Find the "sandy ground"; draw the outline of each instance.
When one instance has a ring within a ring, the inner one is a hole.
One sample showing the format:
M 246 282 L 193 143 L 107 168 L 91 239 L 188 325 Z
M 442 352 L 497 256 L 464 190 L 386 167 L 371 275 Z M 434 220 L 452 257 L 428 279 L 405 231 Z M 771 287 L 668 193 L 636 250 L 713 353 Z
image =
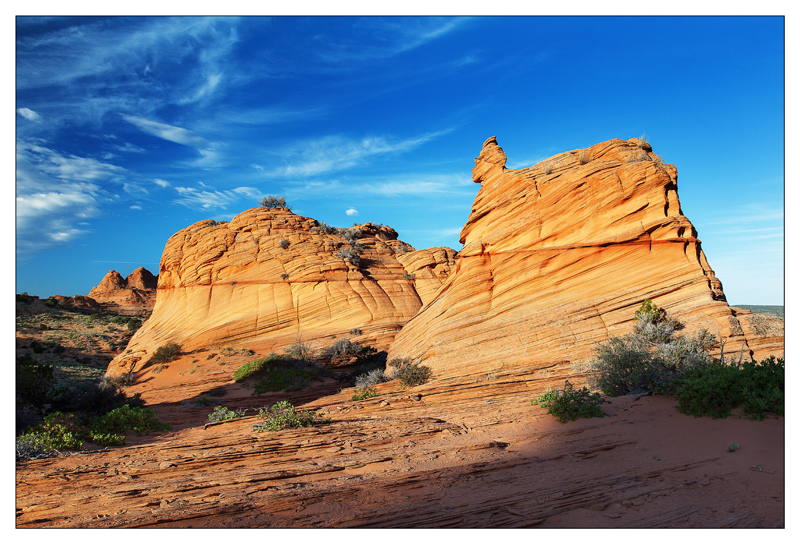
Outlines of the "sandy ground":
M 324 411 L 333 422 L 324 426 L 267 433 L 253 432 L 254 415 L 218 424 L 202 425 L 212 408 L 153 392 L 148 400 L 162 420 L 174 424 L 173 431 L 149 437 L 133 437 L 125 447 L 16 464 L 16 527 L 359 527 L 544 528 L 785 527 L 785 434 L 783 417 L 764 420 L 695 418 L 678 413 L 673 398 L 656 396 L 610 398 L 602 407 L 607 416 L 561 424 L 530 402 L 549 387 L 562 384 L 569 371 L 555 365 L 549 369 L 520 369 L 488 379 L 456 382 L 437 381 L 409 390 L 400 390 L 395 382 L 379 386 L 380 397 L 352 402 L 352 391 L 332 382 L 316 384 L 290 398 L 293 403 Z M 232 384 L 220 402 L 231 408 L 254 408 L 286 397 L 285 393 L 253 397 L 248 391 Z

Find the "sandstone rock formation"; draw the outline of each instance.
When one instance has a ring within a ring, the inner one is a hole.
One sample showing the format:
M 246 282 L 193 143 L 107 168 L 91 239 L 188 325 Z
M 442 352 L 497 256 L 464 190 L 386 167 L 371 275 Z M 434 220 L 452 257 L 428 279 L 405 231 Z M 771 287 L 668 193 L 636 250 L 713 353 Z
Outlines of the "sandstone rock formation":
M 430 250 L 430 256 L 415 258 L 413 248 L 397 239 L 397 233 L 389 227 L 369 223 L 347 229 L 332 229 L 310 218 L 295 215 L 287 208 L 257 208 L 240 213 L 229 224 L 205 220 L 179 231 L 169 239 L 163 253 L 158 280 L 158 295 L 153 314 L 133 337 L 126 351 L 111 362 L 108 374 L 142 370 L 157 348 L 171 341 L 181 344 L 183 354 L 220 347 L 266 353 L 279 350 L 300 340 L 324 348 L 337 337 L 357 335 L 360 342 L 386 349 L 398 331 L 423 305 L 412 276 L 397 259 L 402 252 L 410 270 L 419 273 L 422 293 L 428 298 L 452 262 L 453 250 Z M 224 382 L 230 372 L 219 378 Z
M 517 170 L 505 168 L 506 155 L 493 136 L 485 142 L 472 173 L 474 182 L 482 184 L 460 238 L 465 247 L 457 254 L 455 269 L 436 295 L 398 334 L 388 356 L 421 359 L 439 376 L 467 376 L 510 367 L 557 361 L 572 363 L 591 360 L 595 343 L 630 331 L 635 311 L 647 297 L 686 324 L 685 334 L 704 328 L 725 340 L 727 352 L 743 350 L 760 358 L 773 353 L 783 355 L 783 337 L 758 335 L 748 319 L 741 321 L 727 303 L 721 285 L 707 261 L 692 223 L 682 214 L 678 197 L 676 167 L 663 163 L 649 145 L 634 138 L 628 141 L 616 139 L 554 156 L 531 167 Z
M 130 274 L 127 278 L 123 278 L 117 271 L 110 270 L 99 284 L 90 291 L 89 297 L 119 313 L 135 314 L 152 311 L 155 303 L 158 278 L 143 267 L 139 267 Z

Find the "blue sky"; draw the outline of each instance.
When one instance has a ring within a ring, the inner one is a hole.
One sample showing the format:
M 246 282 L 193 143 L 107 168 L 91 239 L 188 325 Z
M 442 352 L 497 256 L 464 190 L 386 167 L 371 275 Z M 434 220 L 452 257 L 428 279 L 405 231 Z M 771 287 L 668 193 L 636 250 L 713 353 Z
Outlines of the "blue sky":
M 234 17 L 20 18 L 16 20 L 16 290 L 41 296 L 87 294 L 111 268 L 125 275 L 141 265 L 156 273 L 165 242 L 175 232 L 201 219 L 228 220 L 269 194 L 284 195 L 296 213 L 341 226 L 370 221 L 388 224 L 416 248 L 444 245 L 460 250 L 458 237 L 479 187 L 471 181 L 471 171 L 484 139 L 496 135 L 511 168 L 527 167 L 551 155 L 612 139 L 646 136 L 656 152 L 679 169 L 678 186 L 683 212 L 694 223 L 709 261 L 732 304 L 784 304 L 784 19 L 779 17 L 524 17 L 408 18 Z

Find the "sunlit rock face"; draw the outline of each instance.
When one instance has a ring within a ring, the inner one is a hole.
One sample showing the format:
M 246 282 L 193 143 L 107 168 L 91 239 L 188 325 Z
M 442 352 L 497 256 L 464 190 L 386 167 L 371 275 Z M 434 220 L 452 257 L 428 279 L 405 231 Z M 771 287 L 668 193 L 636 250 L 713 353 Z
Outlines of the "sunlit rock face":
M 473 181 L 482 185 L 460 237 L 464 247 L 455 258 L 455 267 L 435 296 L 398 334 L 388 356 L 421 359 L 439 375 L 479 375 L 508 366 L 591 360 L 596 343 L 631 330 L 635 310 L 648 298 L 685 324 L 684 334 L 704 328 L 726 340 L 726 352 L 743 350 L 759 358 L 772 353 L 783 354 L 783 336 L 759 335 L 747 320 L 728 306 L 720 283 L 707 261 L 693 225 L 681 210 L 677 188 L 677 168 L 661 161 L 648 144 L 635 139 L 606 141 L 588 148 L 561 153 L 526 169 L 506 169 L 506 155 L 493 136 L 485 142 L 473 170 Z
M 152 310 L 155 303 L 158 278 L 143 267 L 139 267 L 125 279 L 115 270 L 110 270 L 98 285 L 90 291 L 89 297 L 101 304 L 121 313 L 133 313 L 148 312 Z
M 440 285 L 454 252 L 442 249 L 426 250 L 425 258 L 416 258 L 412 247 L 397 239 L 397 233 L 390 227 L 369 223 L 330 234 L 316 220 L 294 214 L 287 208 L 257 208 L 240 213 L 230 222 L 200 221 L 171 236 L 163 252 L 158 278 L 157 298 L 153 314 L 133 337 L 126 350 L 112 361 L 108 374 L 143 370 L 156 349 L 172 341 L 181 345 L 183 354 L 216 348 L 246 349 L 267 354 L 303 340 L 319 348 L 328 346 L 337 337 L 355 337 L 358 342 L 386 349 L 397 332 L 423 306 L 413 278 L 418 277 L 426 298 Z M 398 257 L 413 263 L 408 272 Z M 348 260 L 347 252 L 358 255 Z

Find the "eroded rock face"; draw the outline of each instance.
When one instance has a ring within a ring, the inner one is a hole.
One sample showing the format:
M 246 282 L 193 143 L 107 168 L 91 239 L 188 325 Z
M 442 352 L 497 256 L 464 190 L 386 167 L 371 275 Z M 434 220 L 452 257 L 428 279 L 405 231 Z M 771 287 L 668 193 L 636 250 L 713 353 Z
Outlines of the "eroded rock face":
M 398 260 L 397 253 L 414 254 L 413 248 L 397 239 L 397 233 L 389 227 L 369 223 L 334 233 L 326 232 L 316 220 L 296 215 L 287 208 L 258 208 L 245 211 L 228 223 L 201 221 L 178 232 L 169 239 L 163 253 L 158 280 L 158 295 L 153 314 L 132 339 L 126 351 L 112 361 L 108 371 L 110 375 L 143 369 L 157 348 L 169 342 L 181 344 L 183 353 L 226 347 L 239 350 L 248 349 L 260 354 L 277 351 L 301 340 L 324 348 L 337 337 L 350 336 L 358 328 L 358 342 L 386 349 L 397 332 L 423 306 L 414 281 Z
M 473 172 L 473 180 L 482 185 L 460 237 L 464 247 L 457 255 L 455 268 L 435 297 L 398 334 L 388 356 L 420 358 L 440 376 L 477 374 L 533 361 L 583 362 L 592 358 L 595 343 L 630 331 L 635 311 L 647 297 L 686 324 L 685 334 L 704 328 L 726 340 L 728 350 L 744 348 L 758 358 L 774 353 L 783 355 L 783 339 L 756 334 L 754 327 L 742 324 L 727 303 L 721 285 L 707 261 L 692 223 L 682 214 L 677 191 L 677 169 L 662 162 L 646 143 L 614 139 L 588 148 L 559 154 L 526 169 L 506 169 L 506 155 L 493 136 L 485 142 Z
M 156 300 L 157 277 L 143 267 L 139 267 L 124 279 L 116 270 L 110 270 L 99 284 L 90 291 L 89 297 L 100 303 L 122 313 L 139 313 L 152 311 Z

